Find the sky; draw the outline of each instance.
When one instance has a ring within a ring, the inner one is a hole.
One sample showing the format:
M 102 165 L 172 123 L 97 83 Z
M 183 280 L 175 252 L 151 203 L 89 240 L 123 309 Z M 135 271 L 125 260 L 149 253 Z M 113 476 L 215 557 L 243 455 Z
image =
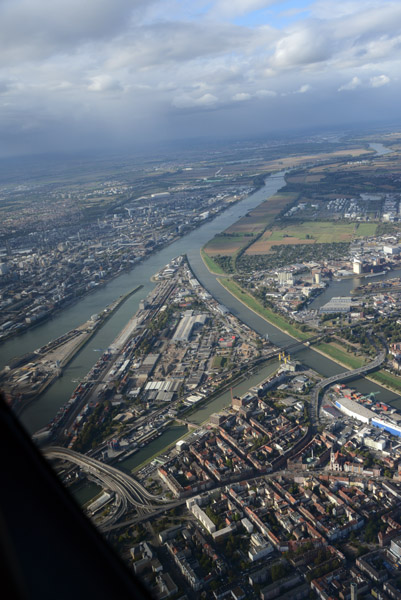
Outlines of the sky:
M 0 0 L 0 157 L 36 153 L 115 149 L 189 138 L 224 139 L 319 127 L 345 126 L 399 119 L 401 35 L 401 2 L 397 0 L 290 0 L 277 2 L 273 0 Z

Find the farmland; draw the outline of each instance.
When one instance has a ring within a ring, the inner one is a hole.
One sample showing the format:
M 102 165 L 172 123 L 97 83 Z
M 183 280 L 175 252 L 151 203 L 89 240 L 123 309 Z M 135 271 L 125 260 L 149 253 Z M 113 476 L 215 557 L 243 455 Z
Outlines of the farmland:
M 313 221 L 295 223 L 285 227 L 277 227 L 264 233 L 259 239 L 246 250 L 246 254 L 251 255 L 268 253 L 273 246 L 342 242 L 350 242 L 355 238 L 374 235 L 377 225 L 373 223 L 366 223 L 356 224 L 351 222 Z
M 248 213 L 223 232 L 215 236 L 204 248 L 204 253 L 210 256 L 223 255 L 228 256 L 232 256 L 248 245 L 262 233 L 287 206 L 297 198 L 297 194 L 289 193 L 280 193 L 273 196 Z

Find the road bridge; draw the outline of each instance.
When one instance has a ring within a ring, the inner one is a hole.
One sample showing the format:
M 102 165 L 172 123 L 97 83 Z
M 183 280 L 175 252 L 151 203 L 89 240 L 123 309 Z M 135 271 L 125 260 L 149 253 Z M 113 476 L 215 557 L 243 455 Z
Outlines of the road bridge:
M 314 387 L 311 393 L 311 400 L 310 404 L 311 420 L 313 422 L 319 422 L 319 397 L 322 390 L 338 382 L 343 382 L 358 378 L 359 376 L 364 375 L 376 369 L 384 362 L 386 354 L 386 350 L 382 350 L 373 361 L 356 369 L 351 370 L 332 376 L 321 381 Z
M 149 512 L 153 512 L 158 509 L 168 510 L 177 504 L 167 500 L 161 495 L 153 495 L 143 486 L 131 476 L 110 465 L 105 464 L 100 461 L 72 450 L 61 447 L 49 447 L 44 449 L 44 454 L 48 459 L 52 460 L 56 459 L 73 463 L 99 481 L 103 488 L 109 489 L 115 492 L 116 498 L 116 510 L 102 524 L 102 529 L 107 528 L 118 520 L 127 511 L 129 504 L 133 507 L 141 514 Z
M 179 419 L 181 418 L 174 417 L 174 420 L 178 423 L 184 425 L 185 425 L 190 429 L 196 429 L 200 427 L 200 425 L 198 424 L 192 423 L 184 419 Z

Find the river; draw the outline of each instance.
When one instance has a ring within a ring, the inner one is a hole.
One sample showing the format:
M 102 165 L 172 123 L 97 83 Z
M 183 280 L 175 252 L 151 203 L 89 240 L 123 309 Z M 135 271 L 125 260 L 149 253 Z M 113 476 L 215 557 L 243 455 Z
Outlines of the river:
M 3 344 L 0 348 L 0 367 L 6 365 L 12 358 L 34 350 L 87 320 L 93 314 L 98 313 L 114 300 L 142 283 L 143 287 L 123 304 L 72 361 L 64 371 L 64 375 L 59 379 L 37 400 L 28 406 L 21 416 L 21 420 L 29 432 L 33 433 L 48 423 L 60 407 L 68 399 L 80 380 L 84 377 L 99 357 L 99 353 L 94 350 L 105 350 L 131 317 L 138 309 L 140 301 L 148 295 L 155 285 L 149 278 L 163 268 L 171 259 L 192 249 L 199 254 L 199 249 L 216 234 L 225 229 L 278 190 L 284 185 L 284 171 L 266 179 L 265 186 L 243 200 L 227 209 L 213 220 L 206 223 L 160 251 L 156 252 L 129 272 L 120 275 L 104 286 L 93 292 L 75 304 L 58 313 L 50 320 Z
M 387 154 L 389 154 L 393 152 L 394 151 L 386 147 L 381 143 L 369 143 L 369 146 L 374 150 L 375 150 L 378 156 L 383 156 Z
M 65 370 L 64 375 L 40 398 L 29 406 L 24 412 L 21 419 L 27 430 L 32 433 L 44 426 L 52 418 L 59 408 L 69 397 L 79 380 L 83 378 L 96 361 L 99 355 L 95 350 L 106 349 L 138 308 L 139 302 L 149 294 L 155 285 L 149 278 L 176 256 L 186 253 L 195 275 L 206 289 L 242 321 L 262 335 L 268 334 L 271 341 L 285 348 L 294 342 L 293 338 L 282 332 L 251 311 L 225 290 L 207 269 L 200 257 L 200 248 L 216 234 L 227 228 L 282 187 L 284 183 L 284 173 L 279 173 L 266 179 L 265 186 L 247 198 L 228 209 L 217 217 L 162 250 L 155 253 L 129 272 L 120 275 L 106 285 L 56 315 L 49 321 L 3 344 L 0 349 L 0 368 L 7 364 L 11 358 L 32 351 L 85 321 L 93 314 L 99 312 L 118 297 L 142 284 L 143 288 L 125 302 L 95 335 L 87 346 L 79 353 Z M 186 430 L 183 426 L 171 427 L 137 454 L 118 464 L 128 472 L 181 437 Z M 299 360 L 326 377 L 344 370 L 341 366 L 300 344 L 296 355 Z M 201 423 L 213 413 L 222 409 L 230 403 L 230 392 L 225 392 L 208 404 L 201 407 L 190 416 L 192 422 Z M 359 282 L 358 277 L 331 284 L 321 297 L 316 300 L 316 305 L 327 302 L 333 295 L 347 295 Z M 234 393 L 240 395 L 261 381 L 278 367 L 276 360 L 233 388 Z M 363 393 L 380 390 L 380 399 L 397 405 L 401 403 L 400 397 L 364 379 L 360 379 L 351 384 Z M 90 486 L 77 492 L 77 497 L 82 503 L 97 494 L 98 487 Z M 386 148 L 374 147 L 379 154 L 386 154 Z M 397 275 L 388 273 L 384 278 Z
M 176 256 L 186 253 L 195 275 L 206 289 L 221 303 L 242 321 L 262 335 L 268 334 L 271 341 L 278 346 L 286 347 L 294 343 L 293 339 L 254 313 L 225 290 L 205 266 L 200 255 L 200 248 L 216 234 L 225 229 L 278 190 L 284 185 L 284 171 L 266 179 L 265 186 L 239 203 L 231 207 L 217 217 L 162 250 L 155 253 L 131 271 L 123 274 L 69 308 L 57 314 L 53 319 L 14 339 L 4 343 L 0 350 L 3 365 L 13 357 L 35 349 L 81 323 L 113 301 L 136 286 L 142 284 L 142 288 L 120 307 L 110 319 L 95 335 L 90 342 L 74 359 L 64 371 L 64 375 L 41 397 L 27 408 L 20 418 L 28 431 L 32 433 L 45 426 L 71 394 L 78 381 L 84 377 L 96 361 L 99 355 L 95 350 L 106 349 L 126 323 L 138 308 L 140 300 L 147 296 L 155 284 L 150 281 L 150 277 Z M 327 358 L 300 344 L 296 353 L 297 359 L 326 377 L 340 372 L 345 369 Z M 362 392 L 381 391 L 380 399 L 387 402 L 396 400 L 396 395 L 364 379 L 360 379 L 352 384 Z M 345 293 L 336 287 L 336 281 L 326 295 L 340 295 Z M 223 400 L 213 400 L 211 413 L 225 405 Z M 355 284 L 353 279 L 338 283 L 346 286 Z M 200 416 L 206 409 L 201 408 Z M 162 438 L 158 438 L 154 443 L 158 443 Z

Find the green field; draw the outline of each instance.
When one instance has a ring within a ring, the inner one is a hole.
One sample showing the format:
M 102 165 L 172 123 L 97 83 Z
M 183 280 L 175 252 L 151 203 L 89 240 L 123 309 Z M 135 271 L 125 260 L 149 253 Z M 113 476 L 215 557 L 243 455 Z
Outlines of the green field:
M 400 393 L 401 389 L 401 377 L 388 373 L 382 370 L 378 371 L 368 375 L 370 379 L 371 379 L 380 385 L 386 386 Z
M 310 334 L 302 331 L 290 323 L 283 317 L 270 309 L 263 307 L 257 299 L 247 292 L 246 292 L 235 282 L 231 279 L 225 278 L 223 279 L 219 279 L 219 282 L 231 293 L 238 299 L 251 309 L 273 325 L 284 331 L 293 337 L 299 340 L 307 340 L 310 336 Z
M 332 344 L 328 343 L 319 343 L 314 347 L 331 358 L 335 361 L 342 364 L 351 369 L 355 369 L 365 364 L 366 362 L 363 358 L 354 356 L 353 354 L 347 352 L 340 349 L 336 346 Z
M 375 235 L 377 230 L 378 224 L 376 223 L 359 223 L 356 233 L 356 237 L 370 237 Z
M 210 271 L 216 274 L 220 275 L 224 275 L 226 274 L 220 266 L 215 262 L 211 256 L 209 256 L 202 248 L 201 252 L 201 256 L 205 264 L 209 270 Z
M 216 355 L 213 359 L 212 364 L 212 368 L 221 370 L 222 369 L 226 366 L 227 361 L 227 357 L 226 356 Z
M 345 222 L 321 221 L 306 221 L 304 222 L 295 224 L 279 230 L 274 230 L 268 239 L 271 241 L 277 241 L 282 240 L 285 244 L 285 238 L 290 237 L 302 240 L 312 239 L 317 243 L 329 243 L 341 241 L 351 241 L 353 238 L 374 235 L 378 224 L 372 223 L 364 223 L 358 224 Z

